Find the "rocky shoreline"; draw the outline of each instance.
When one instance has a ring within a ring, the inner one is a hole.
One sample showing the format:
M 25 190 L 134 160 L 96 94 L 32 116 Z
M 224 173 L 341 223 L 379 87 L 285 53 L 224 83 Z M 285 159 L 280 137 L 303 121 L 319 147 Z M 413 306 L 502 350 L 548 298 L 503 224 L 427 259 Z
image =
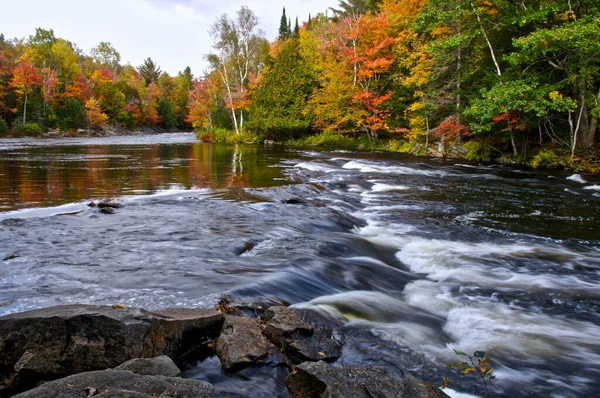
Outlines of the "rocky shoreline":
M 150 311 L 118 305 L 112 306 L 74 305 L 53 307 L 0 317 L 0 398 L 61 397 L 215 397 L 219 394 L 209 382 L 180 378 L 180 369 L 216 355 L 220 359 L 221 372 L 234 373 L 249 366 L 265 366 L 278 367 L 287 371 L 286 385 L 291 397 L 448 397 L 442 391 L 411 376 L 396 378 L 380 367 L 348 368 L 334 363 L 341 355 L 344 343 L 344 334 L 340 323 L 312 310 L 292 309 L 282 306 L 264 308 L 255 304 L 238 302 L 224 297 L 215 309 L 177 308 Z

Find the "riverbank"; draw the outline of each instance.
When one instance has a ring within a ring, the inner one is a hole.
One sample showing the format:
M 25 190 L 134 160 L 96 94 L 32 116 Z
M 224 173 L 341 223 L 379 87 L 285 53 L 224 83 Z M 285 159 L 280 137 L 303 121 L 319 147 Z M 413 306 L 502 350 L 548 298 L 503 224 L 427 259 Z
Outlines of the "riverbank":
M 365 135 L 353 137 L 325 132 L 298 138 L 280 141 L 273 141 L 251 133 L 235 134 L 235 132 L 222 129 L 216 129 L 211 133 L 197 133 L 198 139 L 202 141 L 211 141 L 230 144 L 239 144 L 246 143 L 255 144 L 259 143 L 283 145 L 292 148 L 320 148 L 330 150 L 340 149 L 347 150 L 394 152 L 422 156 L 453 159 L 463 159 L 473 162 L 488 164 L 499 164 L 536 169 L 561 170 L 595 174 L 600 172 L 600 147 L 578 152 L 573 157 L 567 147 L 549 144 L 542 147 L 536 147 L 527 154 L 519 156 L 511 155 L 507 150 L 503 150 L 488 143 L 474 139 L 465 142 L 443 141 L 432 138 L 428 141 L 415 144 L 405 140 L 392 137 L 384 137 L 376 139 L 371 139 Z
M 450 398 L 430 382 L 422 382 L 402 370 L 402 376 L 396 377 L 381 367 L 351 368 L 329 365 L 340 357 L 344 341 L 343 324 L 312 310 L 291 309 L 283 306 L 264 307 L 223 297 L 215 309 L 177 308 L 149 311 L 117 305 L 109 306 L 71 305 L 46 308 L 0 317 L 0 381 L 0 398 L 15 397 L 22 398 L 48 396 L 72 397 L 89 396 L 127 396 L 144 397 L 171 396 L 195 398 L 215 397 L 223 394 L 199 374 L 193 379 L 180 378 L 182 368 L 191 367 L 212 357 L 218 357 L 218 368 L 213 370 L 233 374 L 247 367 L 276 367 L 292 398 L 333 397 L 356 398 L 380 396 L 403 398 Z

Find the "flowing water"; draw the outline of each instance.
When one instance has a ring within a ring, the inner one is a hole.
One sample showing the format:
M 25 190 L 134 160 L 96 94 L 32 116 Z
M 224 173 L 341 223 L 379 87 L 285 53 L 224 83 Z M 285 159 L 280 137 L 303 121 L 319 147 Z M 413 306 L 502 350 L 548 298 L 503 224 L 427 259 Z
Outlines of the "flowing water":
M 354 366 L 380 365 L 397 375 L 411 372 L 438 385 L 448 375 L 452 389 L 483 395 L 481 383 L 444 366 L 459 361 L 452 348 L 467 352 L 486 351 L 497 377 L 490 385 L 494 397 L 594 397 L 600 395 L 600 184 L 599 176 L 523 171 L 505 167 L 474 165 L 378 153 L 296 151 L 252 146 L 223 146 L 196 142 L 191 133 L 95 139 L 27 140 L 0 140 L 0 314 L 68 303 L 123 304 L 151 309 L 175 306 L 213 306 L 223 292 L 251 301 L 317 309 L 343 321 L 346 343 L 339 365 Z M 222 396 L 285 397 L 284 370 L 277 368 L 248 369 L 233 375 L 223 375 L 213 357 L 186 371 L 186 375 L 213 382 Z M 87 205 L 89 201 L 115 196 L 125 205 L 113 214 L 102 214 Z

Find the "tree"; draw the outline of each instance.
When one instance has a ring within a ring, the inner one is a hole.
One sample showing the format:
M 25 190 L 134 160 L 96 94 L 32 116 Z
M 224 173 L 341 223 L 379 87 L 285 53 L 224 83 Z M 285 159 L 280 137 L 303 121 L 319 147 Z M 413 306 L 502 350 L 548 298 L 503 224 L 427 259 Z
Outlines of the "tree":
M 118 70 L 121 59 L 121 55 L 113 46 L 110 42 L 100 42 L 98 46 L 91 49 L 91 54 L 96 62 L 101 68 L 113 70 L 111 71 L 116 74 Z
M 208 60 L 212 67 L 218 74 L 226 91 L 226 104 L 230 110 L 233 126 L 238 135 L 244 128 L 244 111 L 248 105 L 248 85 L 251 75 L 256 76 L 264 64 L 264 50 L 266 41 L 263 37 L 263 31 L 257 30 L 258 19 L 249 8 L 242 6 L 238 12 L 236 20 L 232 20 L 224 13 L 211 28 L 210 33 L 214 41 L 213 47 L 217 52 L 208 56 Z
M 569 121 L 573 143 L 572 148 L 588 148 L 594 145 L 598 118 L 598 103 L 600 99 L 600 85 L 592 83 L 600 77 L 598 71 L 600 67 L 600 19 L 592 16 L 578 18 L 573 14 L 573 20 L 551 28 L 539 29 L 526 36 L 521 37 L 514 42 L 517 51 L 512 56 L 513 62 L 517 64 L 534 65 L 541 62 L 551 66 L 554 71 L 564 77 L 563 81 L 569 83 L 573 98 L 579 104 L 576 113 L 569 112 Z
M 33 87 L 43 85 L 38 71 L 32 63 L 22 59 L 15 68 L 13 72 L 14 77 L 11 82 L 11 85 L 19 95 L 24 96 L 23 119 L 23 124 L 27 123 L 26 122 L 28 97 Z
M 310 115 L 305 112 L 308 101 L 316 87 L 315 81 L 318 73 L 301 53 L 299 40 L 291 39 L 283 42 L 275 42 L 272 46 L 272 60 L 265 68 L 257 86 L 253 91 L 250 112 L 253 116 L 250 123 L 253 128 L 275 139 L 290 138 L 298 133 L 310 131 L 313 119 Z
M 281 18 L 279 30 L 279 38 L 280 40 L 284 40 L 288 39 L 291 35 L 290 27 L 289 27 L 288 23 L 288 19 L 286 13 L 285 7 L 284 6 L 283 11 Z
M 161 73 L 161 69 L 154 62 L 151 58 L 147 58 L 142 65 L 139 66 L 138 69 L 139 72 L 143 77 L 147 85 L 149 85 L 153 82 L 157 81 Z

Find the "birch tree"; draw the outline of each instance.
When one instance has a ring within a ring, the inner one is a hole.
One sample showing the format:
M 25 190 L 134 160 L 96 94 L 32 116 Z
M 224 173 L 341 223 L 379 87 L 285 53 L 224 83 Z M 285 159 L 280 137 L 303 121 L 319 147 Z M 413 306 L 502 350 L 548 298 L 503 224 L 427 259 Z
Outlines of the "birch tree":
M 207 56 L 212 68 L 216 70 L 222 82 L 226 92 L 226 104 L 230 111 L 233 124 L 236 134 L 242 133 L 244 126 L 244 111 L 248 106 L 248 86 L 251 76 L 257 75 L 264 63 L 265 49 L 268 49 L 268 42 L 264 38 L 264 34 L 258 27 L 259 20 L 249 8 L 242 6 L 236 15 L 236 19 L 231 19 L 225 14 L 219 17 L 209 32 L 214 40 L 213 48 L 215 52 Z

